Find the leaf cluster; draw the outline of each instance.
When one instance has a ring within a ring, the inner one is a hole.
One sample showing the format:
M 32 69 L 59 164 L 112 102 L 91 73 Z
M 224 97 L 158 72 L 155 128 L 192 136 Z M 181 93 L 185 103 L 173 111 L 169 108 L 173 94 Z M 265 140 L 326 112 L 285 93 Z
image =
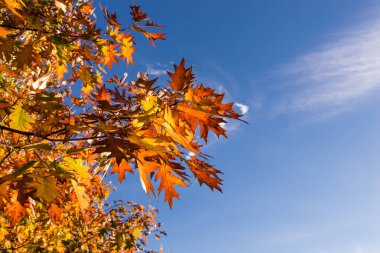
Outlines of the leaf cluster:
M 135 47 L 135 36 L 143 35 L 153 46 L 156 40 L 164 40 L 164 33 L 154 31 L 164 27 L 155 23 L 135 4 L 131 5 L 131 21 L 126 25 L 119 22 L 116 13 L 111 13 L 105 8 L 101 8 L 107 27 L 100 27 L 96 19 L 94 3 L 86 0 L 0 0 L 0 238 L 2 250 L 37 251 L 41 248 L 63 252 L 86 251 L 104 252 L 104 249 L 135 251 L 141 249 L 148 235 L 159 227 L 153 212 L 131 203 L 110 208 L 105 207 L 109 189 L 103 182 L 108 173 L 117 173 L 120 183 L 124 181 L 127 173 L 138 174 L 144 189 L 148 195 L 164 192 L 164 199 L 172 207 L 174 198 L 180 198 L 176 188 L 190 185 L 192 177 L 213 189 L 221 190 L 222 180 L 219 176 L 221 172 L 208 163 L 206 154 L 201 151 L 201 147 L 208 139 L 209 132 L 226 137 L 226 131 L 223 127 L 226 118 L 239 119 L 240 115 L 233 110 L 233 103 L 223 103 L 223 96 L 212 89 L 196 82 L 191 67 L 187 67 L 183 59 L 173 72 L 168 72 L 168 85 L 158 85 L 158 79 L 150 79 L 148 74 L 139 73 L 133 82 L 111 74 L 114 64 L 124 63 L 127 67 L 134 63 Z

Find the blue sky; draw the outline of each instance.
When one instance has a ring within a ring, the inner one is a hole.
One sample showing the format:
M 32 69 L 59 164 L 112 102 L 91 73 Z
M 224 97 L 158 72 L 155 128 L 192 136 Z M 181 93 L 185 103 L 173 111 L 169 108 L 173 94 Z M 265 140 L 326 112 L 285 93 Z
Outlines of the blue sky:
M 225 92 L 228 100 L 239 102 L 238 110 L 244 110 L 248 125 L 233 121 L 226 126 L 230 131 L 229 139 L 212 140 L 204 151 L 214 157 L 209 161 L 224 172 L 224 193 L 213 192 L 194 183 L 192 187 L 180 190 L 181 198 L 171 211 L 162 200 L 147 199 L 136 177 L 130 176 L 125 185 L 119 187 L 119 197 L 157 206 L 161 211 L 158 216 L 169 236 L 158 242 L 151 241 L 153 247 L 163 244 L 165 252 L 179 253 L 196 252 L 317 253 L 380 253 L 380 108 L 378 104 L 380 96 L 380 2 L 367 0 L 307 0 L 253 0 L 249 1 L 203 0 L 184 1 L 164 0 L 140 1 L 144 8 L 156 22 L 166 24 L 167 42 L 158 42 L 156 48 L 149 47 L 143 40 L 139 41 L 135 67 L 159 76 L 183 57 L 194 66 L 199 81 Z M 127 7 L 121 7 L 121 1 L 110 1 L 110 5 L 128 13 Z M 168 78 L 163 75 L 162 84 Z

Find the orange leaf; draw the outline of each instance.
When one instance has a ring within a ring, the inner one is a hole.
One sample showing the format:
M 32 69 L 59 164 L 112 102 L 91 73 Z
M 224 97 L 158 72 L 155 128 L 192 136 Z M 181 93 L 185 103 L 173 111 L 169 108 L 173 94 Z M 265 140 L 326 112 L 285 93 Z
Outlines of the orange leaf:
M 0 27 L 0 38 L 4 38 L 8 36 L 8 35 L 13 33 L 17 31 L 16 30 L 12 30 L 4 28 L 5 27 Z
M 93 11 L 94 7 L 93 8 L 92 3 L 88 3 L 86 4 L 85 4 L 80 7 L 80 11 L 85 14 L 87 15 L 91 13 Z
M 188 87 L 193 81 L 194 77 L 196 77 L 192 73 L 192 67 L 186 69 L 185 66 L 185 61 L 183 58 L 179 66 L 175 65 L 174 66 L 174 73 L 168 72 L 168 75 L 171 77 L 172 81 L 168 81 L 170 85 L 174 91 L 181 91 Z
M 10 222 L 12 225 L 16 225 L 19 221 L 22 216 L 26 216 L 28 214 L 23 206 L 17 201 L 16 201 L 7 209 L 6 214 L 9 215 L 10 215 Z
M 103 45 L 101 49 L 102 53 L 103 53 L 103 57 L 101 61 L 104 65 L 107 65 L 111 70 L 113 63 L 118 63 L 118 60 L 114 57 L 118 55 L 118 53 L 115 49 L 115 45 L 112 43 L 107 44 L 109 45 Z
M 7 6 L 11 11 L 14 14 L 18 17 L 23 20 L 26 19 L 15 9 L 21 9 L 22 7 L 21 5 L 25 6 L 25 4 L 20 0 L 3 0 Z
M 153 186 L 147 175 L 153 173 L 160 165 L 154 160 L 150 159 L 148 159 L 153 157 L 157 154 L 156 153 L 151 151 L 140 150 L 140 151 L 137 155 L 137 168 L 139 172 L 140 178 L 141 183 L 144 189 L 144 190 L 148 195 L 149 196 L 151 191 L 152 192 L 154 196 L 155 194 L 154 187 Z
M 160 184 L 158 188 L 159 194 L 163 189 L 165 192 L 165 198 L 164 200 L 168 202 L 170 207 L 174 206 L 173 205 L 173 198 L 175 198 L 179 199 L 179 195 L 175 188 L 174 189 L 174 185 L 177 185 L 183 187 L 187 186 L 189 185 L 185 183 L 184 179 L 173 174 L 174 170 L 169 164 L 165 164 L 160 166 L 156 175 L 155 180 L 161 179 L 160 180 Z M 184 170 L 184 169 L 181 165 L 176 163 L 172 163 L 173 165 L 177 165 L 177 166 L 180 170 Z
M 123 160 L 119 163 L 121 164 L 117 164 L 117 162 L 114 162 L 113 166 L 113 170 L 112 170 L 111 174 L 118 173 L 118 177 L 120 184 L 125 178 L 125 173 L 126 171 L 132 173 L 133 173 L 133 171 L 131 167 L 128 162 L 124 159 L 121 159 Z
M 194 175 L 198 180 L 201 185 L 204 183 L 210 187 L 211 190 L 216 189 L 221 192 L 222 192 L 221 185 L 223 180 L 219 178 L 218 174 L 222 173 L 221 172 L 205 162 L 197 159 L 196 156 L 191 156 L 192 161 L 191 159 L 186 162 L 188 166 L 194 174 Z
M 122 41 L 121 53 L 123 60 L 126 59 L 127 61 L 127 63 L 131 63 L 132 65 L 134 63 L 134 59 L 133 59 L 132 55 L 135 51 L 135 49 L 133 47 L 133 41 L 132 36 L 126 36 Z
M 92 93 L 93 97 L 100 101 L 107 101 L 111 98 L 111 94 L 107 93 L 107 88 L 106 90 L 105 86 L 101 86 L 101 88 L 97 88 L 96 86 L 96 89 L 97 93 Z
M 50 219 L 57 221 L 60 221 L 61 220 L 61 216 L 63 212 L 63 209 L 58 207 L 57 205 L 53 203 L 49 209 L 48 212 L 48 216 L 49 214 Z

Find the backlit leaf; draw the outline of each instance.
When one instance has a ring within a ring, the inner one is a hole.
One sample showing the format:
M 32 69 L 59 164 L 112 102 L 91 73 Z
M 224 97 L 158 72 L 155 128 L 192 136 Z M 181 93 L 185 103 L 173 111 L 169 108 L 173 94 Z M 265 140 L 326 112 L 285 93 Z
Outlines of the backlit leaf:
M 10 122 L 10 127 L 14 129 L 23 131 L 31 129 L 32 125 L 35 121 L 34 120 L 31 116 L 30 117 L 25 109 L 24 109 L 22 104 L 20 103 L 14 107 L 9 117 L 11 121 Z
M 175 65 L 174 66 L 174 73 L 168 72 L 168 74 L 171 78 L 172 80 L 168 82 L 174 91 L 181 91 L 183 90 L 191 84 L 194 78 L 194 76 L 192 73 L 192 67 L 186 69 L 185 66 L 185 61 L 183 58 L 179 66 Z
M 57 186 L 57 183 L 54 177 L 46 177 L 38 175 L 32 175 L 34 176 L 30 176 L 34 179 L 26 184 L 26 188 L 31 188 L 35 190 L 35 196 L 44 200 L 48 202 L 51 202 L 55 200 L 59 194 Z

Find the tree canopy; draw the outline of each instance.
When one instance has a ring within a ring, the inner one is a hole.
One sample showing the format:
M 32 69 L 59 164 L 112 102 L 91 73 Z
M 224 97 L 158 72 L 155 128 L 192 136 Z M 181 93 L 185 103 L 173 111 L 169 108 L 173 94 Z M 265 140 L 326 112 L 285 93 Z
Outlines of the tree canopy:
M 155 221 L 155 210 L 134 203 L 106 201 L 111 190 L 104 180 L 108 173 L 116 173 L 121 184 L 128 173 L 137 174 L 146 193 L 155 196 L 163 192 L 165 201 L 172 207 L 174 198 L 180 198 L 176 188 L 189 186 L 192 178 L 212 189 L 221 190 L 221 172 L 208 163 L 207 156 L 201 149 L 211 131 L 218 136 L 227 136 L 223 124 L 227 118 L 238 119 L 242 116 L 234 111 L 232 102 L 228 103 L 223 102 L 224 95 L 216 93 L 213 89 L 196 82 L 192 67 L 187 66 L 184 59 L 171 71 L 167 72 L 168 83 L 161 82 L 156 78 L 151 79 L 147 73 L 139 73 L 134 81 L 129 81 L 111 68 L 116 64 L 123 64 L 126 68 L 133 63 L 136 52 L 135 37 L 143 35 L 152 46 L 159 40 L 165 40 L 162 26 L 152 21 L 139 5 L 132 3 L 130 7 L 131 22 L 121 23 L 116 14 L 108 11 L 105 7 L 100 7 L 107 25 L 101 27 L 95 14 L 94 2 L 83 0 L 0 0 L 0 234 L 0 250 L 15 250 L 21 252 L 41 251 L 74 252 L 134 251 L 143 249 L 148 235 L 153 232 L 160 235 L 160 224 Z

